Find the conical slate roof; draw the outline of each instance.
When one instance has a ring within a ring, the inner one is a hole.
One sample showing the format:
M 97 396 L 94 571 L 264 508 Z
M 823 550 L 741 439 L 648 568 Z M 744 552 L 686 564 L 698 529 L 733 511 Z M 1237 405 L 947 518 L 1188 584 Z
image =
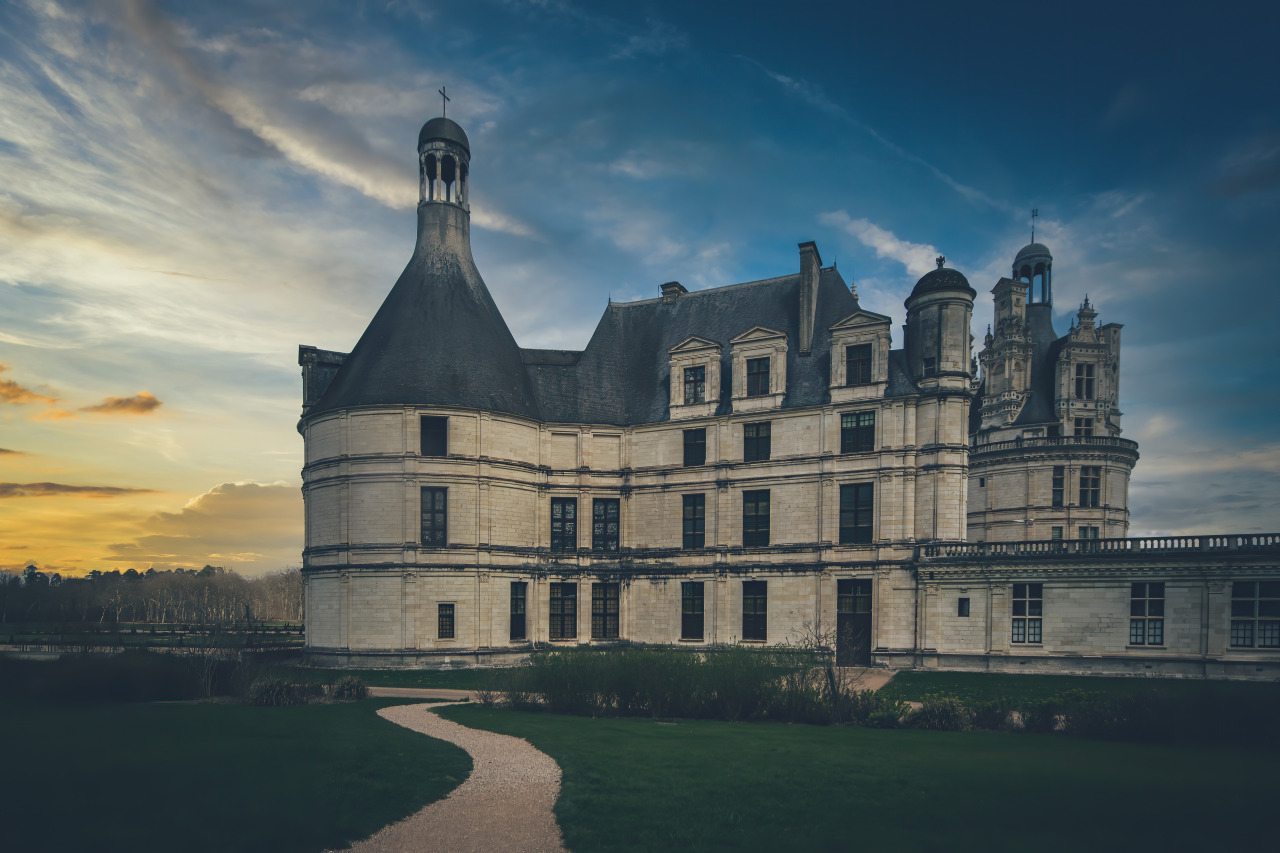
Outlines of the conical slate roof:
M 518 347 L 473 262 L 469 240 L 469 213 L 456 204 L 427 202 L 419 206 L 419 238 L 412 258 L 360 339 L 308 416 L 348 407 L 380 404 L 469 407 L 538 419 L 539 413 Z

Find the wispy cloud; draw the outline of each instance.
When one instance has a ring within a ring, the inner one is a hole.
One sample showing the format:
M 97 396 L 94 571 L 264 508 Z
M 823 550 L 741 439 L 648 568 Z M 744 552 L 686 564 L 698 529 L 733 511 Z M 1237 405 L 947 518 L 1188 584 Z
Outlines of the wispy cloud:
M 852 219 L 844 209 L 821 214 L 818 218 L 822 224 L 841 229 L 875 251 L 877 256 L 894 260 L 902 264 L 912 276 L 920 276 L 937 267 L 935 260 L 939 253 L 933 245 L 908 242 L 898 237 L 892 232 L 878 226 L 864 218 Z
M 137 394 L 129 397 L 109 397 L 97 404 L 80 408 L 82 412 L 113 415 L 139 415 L 152 413 L 162 406 L 162 402 L 147 391 L 142 391 Z
M 23 405 L 34 402 L 50 404 L 54 404 L 58 402 L 57 398 L 44 395 L 35 392 L 13 380 L 0 379 L 0 403 Z M 7 365 L 0 363 L 0 374 L 9 369 Z
M 125 495 L 154 493 L 154 490 L 147 489 L 101 486 L 80 486 L 49 482 L 40 482 L 36 483 L 0 483 L 0 498 L 52 497 L 65 496 L 99 499 L 113 498 Z

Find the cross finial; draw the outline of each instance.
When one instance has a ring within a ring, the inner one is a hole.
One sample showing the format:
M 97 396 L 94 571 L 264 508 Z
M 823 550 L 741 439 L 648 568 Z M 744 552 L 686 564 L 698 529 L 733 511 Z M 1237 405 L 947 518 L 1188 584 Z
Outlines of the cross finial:
M 446 87 L 443 86 L 438 92 L 442 97 L 442 117 L 447 117 L 447 103 L 451 100 L 446 93 Z
M 945 256 L 939 255 L 936 259 L 937 268 L 942 269 L 945 264 L 946 260 Z
M 1035 220 L 1038 216 L 1038 209 L 1033 209 L 1031 214 L 1032 222 L 1032 231 L 1031 242 L 1034 243 L 1035 241 Z

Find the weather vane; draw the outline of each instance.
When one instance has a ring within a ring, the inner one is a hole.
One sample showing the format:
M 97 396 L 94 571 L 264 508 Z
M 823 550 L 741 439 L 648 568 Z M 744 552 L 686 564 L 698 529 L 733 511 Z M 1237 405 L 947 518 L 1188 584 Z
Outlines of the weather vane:
M 442 97 L 442 117 L 447 117 L 447 103 L 451 100 L 446 93 L 446 87 L 442 87 L 438 92 Z
M 1034 243 L 1035 241 L 1035 220 L 1038 215 L 1038 209 L 1033 209 L 1031 214 L 1032 218 L 1032 231 L 1031 242 Z

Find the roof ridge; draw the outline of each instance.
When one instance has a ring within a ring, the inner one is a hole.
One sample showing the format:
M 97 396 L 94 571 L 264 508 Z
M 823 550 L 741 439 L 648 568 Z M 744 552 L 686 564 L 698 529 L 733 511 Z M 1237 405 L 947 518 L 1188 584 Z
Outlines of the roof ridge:
M 774 277 L 711 287 L 688 291 L 676 298 L 680 300 L 701 295 L 735 288 L 775 283 L 785 279 L 798 277 L 800 273 L 796 272 Z M 610 304 L 614 307 L 627 307 L 643 305 L 663 301 L 663 296 L 626 302 L 615 301 Z

